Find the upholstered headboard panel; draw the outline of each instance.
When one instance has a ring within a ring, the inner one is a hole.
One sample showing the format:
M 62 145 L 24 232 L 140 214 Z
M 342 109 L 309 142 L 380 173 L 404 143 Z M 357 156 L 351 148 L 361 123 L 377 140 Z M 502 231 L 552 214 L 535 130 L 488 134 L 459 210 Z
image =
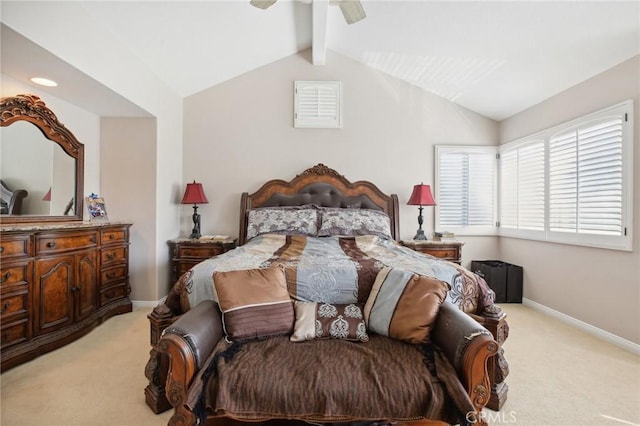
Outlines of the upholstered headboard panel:
M 396 194 L 387 195 L 378 189 L 373 183 L 366 181 L 351 182 L 334 170 L 319 164 L 298 175 L 290 181 L 276 180 L 269 181 L 253 194 L 243 193 L 241 198 L 239 240 L 240 246 L 246 242 L 247 216 L 249 210 L 260 207 L 295 206 L 313 204 L 324 207 L 349 208 L 359 208 L 381 210 L 388 214 L 391 220 L 391 230 L 393 238 L 397 238 L 399 234 L 398 213 L 398 199 Z
M 365 194 L 356 195 L 350 196 L 343 193 L 333 185 L 326 183 L 319 182 L 312 183 L 300 189 L 298 193 L 294 194 L 290 194 L 275 193 L 263 203 L 261 207 L 290 206 L 296 206 L 312 204 L 324 207 L 347 208 L 362 208 L 378 210 L 382 210 L 382 208 L 376 204 Z

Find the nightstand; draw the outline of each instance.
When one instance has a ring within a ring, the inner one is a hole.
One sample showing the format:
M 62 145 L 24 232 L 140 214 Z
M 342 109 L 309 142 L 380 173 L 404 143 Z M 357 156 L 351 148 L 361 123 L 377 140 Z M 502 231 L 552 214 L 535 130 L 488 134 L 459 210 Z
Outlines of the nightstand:
M 457 240 L 445 240 L 441 241 L 425 240 L 402 240 L 401 244 L 418 252 L 424 253 L 456 263 L 461 265 L 462 257 L 462 248 L 465 243 Z
M 171 284 L 175 283 L 181 275 L 195 265 L 202 261 L 226 252 L 236 247 L 237 239 L 216 240 L 208 239 L 200 239 L 180 238 L 169 241 L 171 265 L 170 276 Z

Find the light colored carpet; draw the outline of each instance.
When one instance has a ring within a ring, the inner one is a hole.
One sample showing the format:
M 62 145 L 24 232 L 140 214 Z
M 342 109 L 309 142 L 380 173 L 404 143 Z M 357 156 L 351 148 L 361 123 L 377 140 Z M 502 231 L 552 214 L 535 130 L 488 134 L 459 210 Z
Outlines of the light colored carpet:
M 638 356 L 618 348 L 522 305 L 504 304 L 512 334 L 505 344 L 505 355 L 510 365 L 508 401 L 500 412 L 485 411 L 490 424 L 574 426 L 579 425 L 640 425 L 640 360 Z M 67 426 L 116 425 L 121 426 L 166 425 L 171 414 L 154 415 L 144 402 L 144 388 L 147 383 L 144 372 L 149 350 L 149 329 L 146 309 L 137 309 L 131 313 L 112 318 L 78 341 L 1 374 L 1 425 L 6 426 Z

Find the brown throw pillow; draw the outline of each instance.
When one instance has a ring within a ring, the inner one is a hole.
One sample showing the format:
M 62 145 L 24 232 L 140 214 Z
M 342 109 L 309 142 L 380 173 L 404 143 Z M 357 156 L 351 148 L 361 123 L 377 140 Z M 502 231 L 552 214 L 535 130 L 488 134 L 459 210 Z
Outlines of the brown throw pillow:
M 245 341 L 292 333 L 294 321 L 294 315 L 293 306 L 287 288 L 284 271 L 279 267 L 272 268 L 243 270 L 213 273 L 213 279 L 219 305 L 222 312 L 223 326 L 229 340 L 236 341 Z
M 315 339 L 330 338 L 365 342 L 369 340 L 361 307 L 356 304 L 336 304 L 294 301 L 295 317 L 294 333 L 289 340 L 296 342 Z
M 400 269 L 385 267 L 378 274 L 364 309 L 365 321 L 369 330 L 382 335 L 416 344 L 428 342 L 429 332 L 435 321 L 440 307 L 444 300 L 449 289 L 449 284 L 435 278 L 424 276 Z

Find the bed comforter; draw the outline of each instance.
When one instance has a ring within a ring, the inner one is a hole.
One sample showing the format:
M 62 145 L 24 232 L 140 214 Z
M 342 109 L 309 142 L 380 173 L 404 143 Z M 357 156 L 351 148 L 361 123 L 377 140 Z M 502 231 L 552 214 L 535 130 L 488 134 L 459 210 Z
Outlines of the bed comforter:
M 487 284 L 481 277 L 454 263 L 416 252 L 394 241 L 371 235 L 351 237 L 313 237 L 301 235 L 262 234 L 256 237 L 244 245 L 200 263 L 181 276 L 173 290 L 179 295 L 181 307 L 185 312 L 203 300 L 217 300 L 212 276 L 214 271 L 223 271 L 262 268 L 278 265 L 284 267 L 289 293 L 294 300 L 307 301 L 320 301 L 337 304 L 352 303 L 365 303 L 377 274 L 385 266 L 407 270 L 447 282 L 451 288 L 446 298 L 465 312 L 480 315 L 492 309 L 494 296 Z

